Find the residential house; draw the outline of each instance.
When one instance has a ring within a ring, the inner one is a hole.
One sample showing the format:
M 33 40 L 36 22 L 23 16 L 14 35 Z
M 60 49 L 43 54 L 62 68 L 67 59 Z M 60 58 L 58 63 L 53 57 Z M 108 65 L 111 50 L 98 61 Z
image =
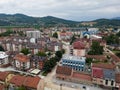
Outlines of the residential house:
M 4 52 L 0 51 L 0 66 L 4 66 L 9 64 L 8 55 L 7 56 L 6 52 Z
M 17 54 L 16 56 L 15 54 L 14 60 L 14 64 L 13 64 L 16 69 L 25 71 L 29 69 L 30 67 L 30 57 L 22 54 Z
M 11 72 L 6 72 L 8 71 L 4 72 L 0 72 L 0 83 L 5 84 L 5 81 L 7 77 L 10 73 Z
M 110 87 L 115 87 L 115 65 L 114 64 L 104 63 L 92 63 L 92 73 L 93 83 L 105 86 Z
M 74 54 L 72 55 L 78 56 L 82 56 L 80 57 L 85 56 L 86 51 L 85 46 L 85 44 L 84 43 L 80 41 L 77 41 L 73 43 L 73 46 L 71 50 L 73 51 L 70 51 Z
M 40 56 L 34 55 L 30 57 L 31 65 L 32 68 L 41 69 L 43 69 L 45 61 L 47 60 L 47 57 Z

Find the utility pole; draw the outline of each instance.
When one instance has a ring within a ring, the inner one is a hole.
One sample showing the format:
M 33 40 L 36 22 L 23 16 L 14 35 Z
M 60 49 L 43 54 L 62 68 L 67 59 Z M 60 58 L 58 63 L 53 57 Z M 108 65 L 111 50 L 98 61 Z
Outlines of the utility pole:
M 60 84 L 60 90 L 62 90 L 62 84 Z

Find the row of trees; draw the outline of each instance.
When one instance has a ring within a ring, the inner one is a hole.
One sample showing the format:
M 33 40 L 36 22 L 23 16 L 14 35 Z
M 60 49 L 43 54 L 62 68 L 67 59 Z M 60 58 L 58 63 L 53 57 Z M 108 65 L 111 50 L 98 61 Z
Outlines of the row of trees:
M 104 50 L 103 51 L 103 46 L 100 46 L 100 43 L 96 41 L 93 41 L 92 44 L 90 51 L 87 53 L 90 55 L 102 55 Z

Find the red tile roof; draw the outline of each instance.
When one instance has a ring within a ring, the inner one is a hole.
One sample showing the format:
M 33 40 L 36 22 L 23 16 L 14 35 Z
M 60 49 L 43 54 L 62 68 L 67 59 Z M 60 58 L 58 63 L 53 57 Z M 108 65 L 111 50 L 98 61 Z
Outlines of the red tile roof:
M 92 63 L 92 67 L 95 67 L 107 69 L 115 69 L 116 66 L 114 64 L 104 63 Z
M 65 75 L 70 76 L 72 72 L 72 68 L 64 66 L 57 66 L 56 74 L 57 72 L 57 74 L 61 74 Z
M 91 75 L 83 73 L 75 72 L 74 71 L 72 77 L 75 78 L 84 80 L 91 81 Z
M 87 55 L 84 57 L 89 58 L 91 58 L 99 60 L 107 60 L 106 56 L 102 55 Z
M 25 81 L 23 85 L 26 87 L 32 88 L 36 89 L 38 84 L 40 80 L 40 78 L 38 76 L 34 77 L 32 77 L 28 76 Z
M 116 62 L 120 62 L 120 58 L 119 57 L 115 55 L 111 55 L 111 58 Z
M 11 73 L 9 72 L 0 72 L 0 79 L 1 81 L 5 81 L 6 77 Z
M 120 73 L 119 73 L 115 75 L 115 81 L 118 83 L 120 83 Z
M 15 60 L 19 60 L 21 62 L 28 62 L 30 60 L 29 56 L 28 56 L 21 54 L 17 54 L 14 58 Z
M 26 78 L 25 76 L 15 75 L 17 76 L 12 77 L 12 80 L 11 78 L 10 83 L 15 84 L 17 86 L 22 86 Z
M 0 84 L 0 90 L 5 90 L 5 86 Z
M 73 43 L 73 48 L 76 49 L 85 49 L 85 44 L 84 43 L 80 41 L 77 41 Z
M 101 78 L 102 80 L 103 76 L 103 69 L 99 68 L 92 68 L 92 77 L 97 78 Z

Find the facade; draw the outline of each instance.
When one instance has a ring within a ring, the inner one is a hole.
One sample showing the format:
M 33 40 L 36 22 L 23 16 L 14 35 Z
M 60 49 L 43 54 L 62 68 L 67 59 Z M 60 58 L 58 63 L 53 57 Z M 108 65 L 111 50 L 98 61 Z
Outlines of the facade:
M 45 57 L 34 55 L 33 56 L 32 55 L 30 59 L 31 65 L 31 67 L 34 68 L 39 69 L 43 69 L 45 61 L 48 59 Z
M 85 48 L 85 44 L 80 41 L 77 41 L 73 43 L 73 46 L 71 50 L 73 51 L 70 51 L 74 54 L 72 55 L 79 56 L 85 56 L 86 51 Z
M 1 52 L 0 50 L 0 66 L 6 65 L 9 64 L 8 56 L 5 52 Z
M 93 81 L 92 79 L 93 83 L 95 83 L 96 84 L 105 86 L 110 87 L 115 87 L 115 65 L 114 64 L 102 63 L 93 63 L 92 66 L 92 75 Z
M 85 57 L 81 57 L 68 55 L 64 55 L 62 58 L 62 64 L 63 66 L 67 66 L 72 68 L 77 71 L 83 71 L 85 66 L 85 60 L 86 58 Z
M 36 30 L 32 31 L 26 31 L 26 33 L 27 37 L 32 38 L 40 38 L 40 31 Z
M 16 56 L 15 54 L 14 60 L 14 64 L 13 64 L 16 69 L 25 71 L 29 69 L 30 67 L 30 60 L 29 56 L 28 56 L 21 54 L 17 54 Z

